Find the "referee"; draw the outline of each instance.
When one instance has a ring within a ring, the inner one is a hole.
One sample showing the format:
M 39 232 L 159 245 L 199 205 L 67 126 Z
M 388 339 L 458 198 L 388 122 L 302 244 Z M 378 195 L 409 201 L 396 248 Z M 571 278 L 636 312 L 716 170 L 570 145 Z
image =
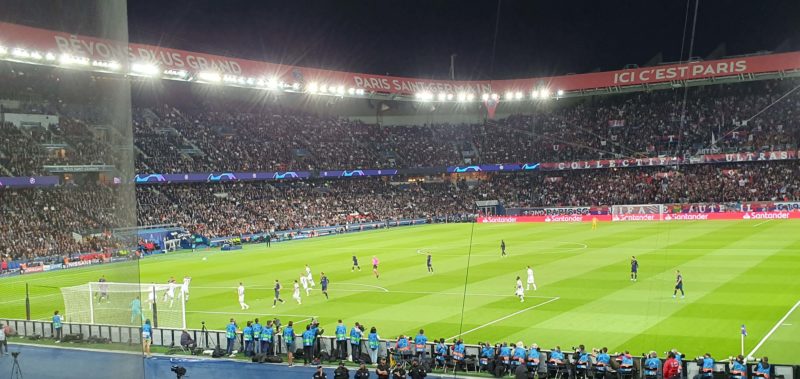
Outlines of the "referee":
M 685 294 L 683 288 L 683 278 L 681 272 L 678 270 L 676 270 L 676 283 L 674 288 L 673 297 L 674 298 L 676 298 L 677 293 L 680 289 L 682 299 L 685 298 Z

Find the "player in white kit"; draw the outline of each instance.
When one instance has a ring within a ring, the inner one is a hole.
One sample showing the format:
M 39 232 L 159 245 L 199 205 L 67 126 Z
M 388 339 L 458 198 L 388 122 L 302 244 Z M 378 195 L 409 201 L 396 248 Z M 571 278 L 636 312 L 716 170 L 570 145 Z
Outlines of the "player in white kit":
M 531 286 L 532 286 L 534 290 L 538 290 L 534 280 L 534 273 L 531 267 L 527 265 L 527 285 L 526 290 L 530 290 Z
M 524 288 L 521 280 L 519 276 L 516 279 L 516 286 L 515 295 L 519 297 L 520 298 L 520 302 L 524 302 Z
M 294 299 L 299 303 L 297 304 L 302 304 L 300 293 L 300 286 L 297 280 L 294 281 L 293 299 Z
M 184 277 L 182 287 L 181 285 L 181 290 L 184 300 L 184 301 L 188 301 L 189 297 L 189 286 L 191 279 L 188 275 Z
M 148 303 L 151 307 L 156 301 L 156 289 L 155 284 L 154 282 L 148 290 Z
M 310 294 L 310 290 L 308 278 L 306 275 L 302 274 L 301 274 L 300 278 L 300 282 L 302 286 L 305 291 L 307 296 L 311 295 Z
M 172 276 L 168 282 L 168 288 L 165 293 L 162 302 L 166 302 L 168 299 L 170 303 L 170 307 L 172 307 L 174 302 L 175 292 L 176 287 L 177 285 L 175 280 Z
M 315 287 L 315 283 L 313 279 L 312 271 L 308 264 L 307 264 L 305 268 L 307 277 L 308 283 L 311 287 Z
M 238 299 L 242 310 L 245 310 L 249 309 L 249 304 L 248 306 L 245 302 L 245 289 L 242 283 L 240 281 L 238 288 Z

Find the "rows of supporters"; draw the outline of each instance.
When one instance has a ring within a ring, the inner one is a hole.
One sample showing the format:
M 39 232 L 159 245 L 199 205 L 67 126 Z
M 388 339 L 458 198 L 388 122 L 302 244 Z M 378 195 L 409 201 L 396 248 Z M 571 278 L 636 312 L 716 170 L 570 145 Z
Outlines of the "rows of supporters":
M 192 232 L 211 237 L 282 231 L 324 226 L 341 226 L 354 223 L 405 219 L 462 220 L 476 213 L 476 200 L 498 200 L 507 208 L 665 203 L 711 203 L 757 201 L 800 201 L 800 167 L 793 161 L 650 168 L 588 170 L 484 176 L 454 176 L 429 178 L 425 181 L 411 181 L 393 182 L 389 179 L 369 179 L 296 181 L 136 186 L 136 204 L 139 226 L 177 224 Z M 15 258 L 31 258 L 39 256 L 58 256 L 98 250 L 115 244 L 104 233 L 115 227 L 133 225 L 132 211 L 133 199 L 127 205 L 116 187 L 100 185 L 66 185 L 55 189 L 7 190 L 0 199 L 0 230 L 6 238 L 0 240 L 0 251 Z M 92 237 L 75 239 L 75 234 Z
M 242 102 L 193 98 L 192 91 L 182 91 L 171 105 L 149 101 L 146 96 L 135 96 L 132 116 L 137 172 L 175 173 L 180 172 L 300 170 L 444 166 L 471 163 L 551 162 L 598 158 L 695 154 L 701 151 L 781 150 L 796 147 L 800 137 L 799 120 L 800 94 L 789 91 L 798 84 L 798 79 L 788 79 L 537 102 L 520 114 L 488 123 L 411 126 L 383 126 L 262 104 L 256 107 Z M 7 175 L 22 176 L 46 173 L 42 165 L 119 164 L 118 150 L 107 141 L 116 138 L 112 126 L 119 122 L 103 101 L 114 89 L 111 81 L 80 74 L 25 66 L 12 72 L 0 67 L 0 76 L 10 84 L 0 90 L 2 112 L 56 114 L 59 122 L 40 126 L 3 123 L 0 150 L 0 171 Z M 19 71 L 37 70 L 35 75 Z

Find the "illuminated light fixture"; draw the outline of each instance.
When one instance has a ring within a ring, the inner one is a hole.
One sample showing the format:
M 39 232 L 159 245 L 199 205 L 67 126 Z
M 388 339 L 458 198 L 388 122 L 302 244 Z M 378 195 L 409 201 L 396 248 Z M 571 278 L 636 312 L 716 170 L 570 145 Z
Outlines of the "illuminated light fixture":
M 429 92 L 425 91 L 424 91 L 416 94 L 416 97 L 421 100 L 424 101 L 428 101 L 433 99 L 433 94 Z
M 465 93 L 461 92 L 457 94 L 457 99 L 459 102 L 463 102 L 466 101 L 467 95 Z
M 89 65 L 90 63 L 89 59 L 84 57 L 79 57 L 73 56 L 66 54 L 62 54 L 59 59 L 60 63 L 64 65 L 76 64 L 79 65 Z
M 181 78 L 185 78 L 188 76 L 188 72 L 184 70 L 179 70 L 169 69 L 162 72 L 166 75 Z
M 328 90 L 328 86 L 326 84 L 322 84 L 319 88 L 319 91 L 322 93 L 326 93 Z
M 197 77 L 201 80 L 208 82 L 217 83 L 221 82 L 223 79 L 221 75 L 219 73 L 215 72 L 206 71 L 204 72 L 200 72 Z
M 270 77 L 266 83 L 267 88 L 270 89 L 277 89 L 279 83 L 277 79 L 277 78 L 272 77 L 271 79 Z
M 534 99 L 538 99 L 540 95 L 538 90 L 533 90 L 531 93 L 531 98 Z
M 481 99 L 484 101 L 488 101 L 490 97 L 490 95 L 486 93 L 484 93 L 483 95 L 482 93 Z
M 467 96 L 467 101 L 471 101 L 470 102 L 474 100 L 475 99 L 475 95 L 472 93 L 468 93 Z
M 514 99 L 514 95 L 513 93 L 509 91 L 510 92 L 506 92 L 504 98 L 507 100 L 512 100 Z
M 299 90 L 300 86 L 300 84 L 296 82 L 292 84 L 292 89 L 296 91 L 297 90 Z
M 266 81 L 262 78 L 259 78 L 256 83 L 257 86 L 261 86 L 262 87 L 266 85 Z
M 118 62 L 114 61 L 99 61 L 95 60 L 97 61 L 92 61 L 92 66 L 97 67 L 106 68 L 112 70 L 116 70 L 120 68 L 120 64 Z
M 246 83 L 246 78 L 244 77 L 238 77 L 237 79 L 237 83 L 241 85 L 245 85 Z
M 515 98 L 516 100 L 520 100 L 523 99 L 524 96 L 522 92 L 516 92 L 515 94 Z
M 336 93 L 340 95 L 344 95 L 345 93 L 345 87 L 340 85 L 336 89 Z
M 45 59 L 49 61 L 53 61 L 56 60 L 56 56 L 53 53 L 49 52 L 45 54 Z
M 549 90 L 547 89 L 542 89 L 540 92 L 540 94 L 541 98 L 546 99 L 550 97 L 551 95 Z
M 44 57 L 38 52 L 35 51 L 31 53 L 30 56 L 33 59 L 40 60 Z
M 559 97 L 564 95 L 564 91 L 559 89 L 557 92 L 557 94 Z
M 255 78 L 250 77 L 252 78 L 246 78 L 246 83 L 251 86 L 253 86 L 255 83 Z
M 319 87 L 318 83 L 314 82 L 313 82 L 308 85 L 307 90 L 310 93 L 315 93 L 319 91 Z
M 364 95 L 365 93 L 364 89 L 359 89 L 361 88 L 357 89 L 356 90 L 356 95 Z
M 491 93 L 491 98 L 496 101 L 499 100 L 499 95 L 497 93 L 493 93 L 492 95 Z
M 30 58 L 30 53 L 25 50 L 25 49 L 20 48 L 16 48 L 12 50 L 12 56 L 20 58 Z
M 0 55 L 4 55 L 7 54 L 8 50 L 5 46 L 0 46 Z
M 445 101 L 446 99 L 446 94 L 442 92 L 443 93 L 439 93 L 437 97 L 438 101 Z
M 237 80 L 236 76 L 232 75 L 223 75 L 221 80 L 227 83 L 235 83 Z
M 446 97 L 447 100 L 449 101 L 453 100 L 453 95 L 452 93 L 448 93 Z
M 131 66 L 131 71 L 136 74 L 148 76 L 153 76 L 155 75 L 160 71 L 157 65 L 146 63 L 133 63 Z
M 353 95 L 356 93 L 356 89 L 351 87 L 351 88 L 348 89 L 348 94 L 352 96 Z

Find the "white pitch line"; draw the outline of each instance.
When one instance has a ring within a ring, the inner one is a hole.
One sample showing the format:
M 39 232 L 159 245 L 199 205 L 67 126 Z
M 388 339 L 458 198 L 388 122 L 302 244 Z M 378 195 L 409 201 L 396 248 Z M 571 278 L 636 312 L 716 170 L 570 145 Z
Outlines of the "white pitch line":
M 497 319 L 489 322 L 485 324 L 474 328 L 467 331 L 451 337 L 446 340 L 451 340 L 457 337 L 461 337 L 474 331 L 478 330 L 509 318 L 525 312 L 532 309 L 542 306 L 560 299 L 560 297 L 556 297 L 549 300 L 539 304 L 517 311 L 513 313 Z
M 753 227 L 757 227 L 768 222 L 773 221 L 773 219 L 769 219 L 764 221 L 763 221 L 754 225 L 753 226 Z
M 766 341 L 784 322 L 799 305 L 800 307 L 800 301 L 798 301 L 775 325 L 764 337 L 753 349 L 746 357 L 752 357 L 758 350 Z

